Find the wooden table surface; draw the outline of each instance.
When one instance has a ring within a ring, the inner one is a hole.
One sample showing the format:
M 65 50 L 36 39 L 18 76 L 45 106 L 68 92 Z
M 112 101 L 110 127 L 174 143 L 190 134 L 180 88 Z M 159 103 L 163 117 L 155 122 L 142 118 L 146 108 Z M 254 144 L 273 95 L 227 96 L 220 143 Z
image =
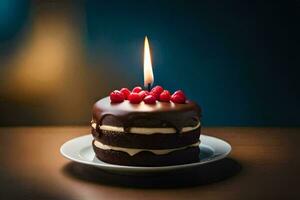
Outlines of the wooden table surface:
M 9 128 L 0 128 L 0 199 L 85 199 L 89 200 L 100 199 L 115 199 L 119 200 L 134 199 L 203 199 L 207 200 L 214 199 L 300 199 L 300 155 L 299 151 L 300 133 L 300 128 L 205 128 L 203 133 L 225 139 L 232 145 L 233 149 L 229 157 L 221 161 L 196 168 L 164 174 L 141 176 L 116 175 L 103 171 L 71 162 L 60 155 L 59 150 L 60 146 L 66 141 L 77 136 L 89 134 L 89 127 L 11 127 Z

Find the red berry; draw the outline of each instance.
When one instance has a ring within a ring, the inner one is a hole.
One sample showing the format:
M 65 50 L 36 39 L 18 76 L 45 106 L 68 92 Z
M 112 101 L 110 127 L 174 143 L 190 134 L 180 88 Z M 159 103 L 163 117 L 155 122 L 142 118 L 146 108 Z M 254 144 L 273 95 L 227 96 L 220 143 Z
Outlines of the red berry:
M 171 96 L 171 100 L 172 102 L 181 104 L 185 103 L 186 99 L 184 95 L 178 94 L 174 94 Z
M 124 97 L 122 93 L 120 91 L 116 90 L 114 90 L 114 91 L 110 93 L 110 99 L 112 103 L 119 103 L 124 101 Z
M 159 99 L 160 93 L 151 92 L 149 93 L 157 99 Z
M 130 94 L 130 90 L 127 88 L 122 88 L 120 91 L 123 95 L 125 99 L 128 99 L 128 95 Z
M 165 90 L 160 94 L 159 99 L 160 101 L 165 102 L 169 102 L 171 97 L 171 95 L 169 91 L 167 90 Z
M 143 100 L 146 104 L 155 104 L 156 103 L 156 99 L 153 95 L 149 94 L 151 95 L 147 95 Z
M 151 93 L 155 93 L 159 95 L 158 96 L 165 90 L 160 86 L 155 86 L 155 87 L 151 89 Z
M 180 95 L 185 97 L 185 95 L 183 91 L 182 90 L 178 90 L 174 92 L 173 95 Z
M 142 100 L 141 94 L 140 96 L 139 93 L 138 93 L 133 92 L 129 94 L 128 99 L 130 102 L 130 103 L 137 104 L 141 102 Z
M 144 97 L 150 94 L 148 91 L 142 90 L 144 91 L 140 91 L 139 94 L 140 95 L 143 100 L 144 98 Z
M 133 88 L 132 92 L 134 93 L 138 93 L 142 91 L 142 88 L 139 86 L 137 86 Z

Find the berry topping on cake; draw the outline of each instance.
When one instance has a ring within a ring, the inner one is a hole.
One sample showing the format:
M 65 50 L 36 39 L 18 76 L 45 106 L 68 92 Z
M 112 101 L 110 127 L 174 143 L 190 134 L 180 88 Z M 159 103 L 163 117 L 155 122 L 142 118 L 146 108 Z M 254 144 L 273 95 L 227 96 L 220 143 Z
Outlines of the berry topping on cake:
M 151 94 L 147 91 L 143 90 L 144 91 L 140 91 L 139 94 L 143 100 L 147 95 Z
M 121 91 L 115 90 L 114 91 L 110 93 L 110 99 L 112 103 L 118 103 L 123 102 L 125 98 L 124 99 L 124 95 L 120 92 Z
M 163 87 L 160 86 L 156 86 L 152 88 L 151 91 L 152 92 L 158 93 L 159 94 L 163 92 L 164 91 Z
M 140 94 L 138 93 L 133 92 L 129 94 L 131 95 L 128 96 L 128 101 L 129 99 L 130 103 L 135 104 L 137 104 L 141 102 L 142 100 L 142 98 Z
M 173 95 L 180 95 L 185 97 L 185 95 L 183 91 L 182 90 L 178 90 L 174 92 Z
M 168 90 L 164 90 L 160 95 L 159 97 L 159 101 L 165 102 L 169 102 L 171 97 L 171 95 L 169 91 Z
M 142 87 L 138 86 L 135 86 L 131 92 L 128 88 L 123 88 L 119 91 L 120 90 L 114 90 L 110 95 L 110 99 L 112 103 L 120 103 L 126 100 L 133 104 L 137 104 L 143 101 L 144 101 L 145 104 L 155 104 L 157 100 L 161 102 L 168 102 L 172 101 L 174 103 L 181 104 L 186 103 L 186 97 L 183 91 L 179 90 L 175 91 L 171 96 L 171 94 L 168 90 L 164 90 L 163 87 L 159 86 L 155 86 L 150 92 L 146 90 L 142 90 Z
M 159 99 L 160 94 L 165 90 L 160 86 L 154 86 L 156 87 L 152 88 L 151 92 L 149 93 L 156 97 L 156 99 Z
M 134 93 L 138 93 L 142 91 L 142 88 L 139 86 L 137 86 L 133 88 L 132 92 Z
M 183 91 L 179 90 L 175 92 L 174 93 L 171 97 L 171 100 L 172 102 L 181 104 L 185 103 L 186 99 L 185 94 L 184 95 Z
M 122 88 L 120 91 L 123 95 L 125 99 L 128 99 L 129 94 L 131 93 L 129 89 L 127 88 Z
M 156 98 L 152 95 L 150 94 L 146 96 L 143 100 L 145 104 L 155 104 L 156 102 Z

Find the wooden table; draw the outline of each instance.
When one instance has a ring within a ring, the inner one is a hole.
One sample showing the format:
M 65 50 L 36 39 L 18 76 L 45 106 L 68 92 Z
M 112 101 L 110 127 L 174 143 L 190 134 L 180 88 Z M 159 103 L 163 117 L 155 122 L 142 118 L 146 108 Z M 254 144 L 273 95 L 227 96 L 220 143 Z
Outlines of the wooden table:
M 66 141 L 74 137 L 90 133 L 88 127 L 23 127 L 15 128 L 0 128 L 0 199 L 85 199 L 89 200 L 98 199 L 115 199 L 119 200 L 132 199 L 231 199 L 300 199 L 300 155 L 299 151 L 300 133 L 300 128 L 207 128 L 203 131 L 209 135 L 220 137 L 231 143 L 233 150 L 229 157 L 219 162 L 198 168 L 170 173 L 147 176 L 138 176 L 116 175 L 103 171 L 71 162 L 62 157 L 59 152 L 60 146 Z

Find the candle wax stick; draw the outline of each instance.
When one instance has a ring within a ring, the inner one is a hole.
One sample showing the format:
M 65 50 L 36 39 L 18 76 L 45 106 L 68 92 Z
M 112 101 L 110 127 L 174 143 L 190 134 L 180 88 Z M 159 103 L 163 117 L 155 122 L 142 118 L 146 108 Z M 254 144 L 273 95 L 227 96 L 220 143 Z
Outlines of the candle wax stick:
M 152 84 L 148 83 L 147 88 L 150 93 L 151 90 L 151 85 Z

